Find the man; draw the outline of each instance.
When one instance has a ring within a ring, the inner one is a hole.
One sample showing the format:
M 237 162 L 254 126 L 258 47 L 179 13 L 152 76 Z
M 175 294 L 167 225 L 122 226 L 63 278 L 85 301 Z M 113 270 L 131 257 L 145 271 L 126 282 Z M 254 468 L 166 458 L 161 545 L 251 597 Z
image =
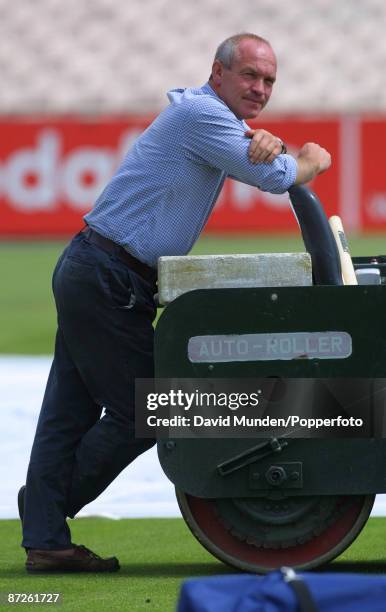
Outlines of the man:
M 305 183 L 330 166 L 330 155 L 314 143 L 304 144 L 296 158 L 285 154 L 284 143 L 264 130 L 250 131 L 243 120 L 256 118 L 269 100 L 276 77 L 276 59 L 269 42 L 252 34 L 242 34 L 225 40 L 217 50 L 209 82 L 199 89 L 176 89 L 168 93 L 170 104 L 136 141 L 118 170 L 97 201 L 93 210 L 84 217 L 88 227 L 75 237 L 60 258 L 53 275 L 53 287 L 58 314 L 58 327 L 54 356 L 31 454 L 26 486 L 19 494 L 20 510 L 23 519 L 23 545 L 27 552 L 26 568 L 30 571 L 114 571 L 120 568 L 116 558 L 102 559 L 84 547 L 73 545 L 66 517 L 72 517 L 86 504 L 96 498 L 133 459 L 153 445 L 153 440 L 136 439 L 134 433 L 134 378 L 153 376 L 153 321 L 156 311 L 153 297 L 156 291 L 156 265 L 160 255 L 186 255 L 204 227 L 227 175 L 271 193 L 282 193 L 295 183 Z

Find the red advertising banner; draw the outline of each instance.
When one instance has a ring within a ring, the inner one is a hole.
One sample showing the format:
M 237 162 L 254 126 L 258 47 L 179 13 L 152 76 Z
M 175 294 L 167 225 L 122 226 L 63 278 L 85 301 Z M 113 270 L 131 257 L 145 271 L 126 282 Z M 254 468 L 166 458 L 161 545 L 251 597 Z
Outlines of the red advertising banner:
M 120 118 L 105 118 L 88 120 L 84 118 L 59 119 L 52 118 L 0 120 L 0 237 L 32 236 L 64 236 L 78 231 L 83 225 L 82 217 L 92 206 L 132 142 L 151 121 L 151 117 L 132 116 Z M 268 115 L 257 124 L 284 139 L 291 153 L 295 154 L 303 143 L 309 141 L 318 142 L 332 153 L 333 163 L 331 170 L 315 179 L 311 187 L 319 194 L 328 215 L 340 214 L 348 230 L 386 230 L 386 176 L 384 172 L 381 149 L 386 136 L 386 118 L 363 118 L 351 116 L 319 117 L 275 117 Z M 278 196 L 261 192 L 257 189 L 228 179 L 207 227 L 207 231 L 296 231 L 296 223 L 286 194 Z
M 112 175 L 131 143 L 149 123 L 150 119 L 133 117 L 129 119 L 92 121 L 81 120 L 49 120 L 0 123 L 0 232 L 1 236 L 40 235 L 57 236 L 71 234 L 79 230 L 83 224 L 82 217 L 90 208 Z
M 371 230 L 386 230 L 386 179 L 385 162 L 386 120 L 372 119 L 368 118 L 362 120 L 361 139 L 362 156 L 361 171 L 361 185 L 359 185 L 361 196 L 361 227 Z

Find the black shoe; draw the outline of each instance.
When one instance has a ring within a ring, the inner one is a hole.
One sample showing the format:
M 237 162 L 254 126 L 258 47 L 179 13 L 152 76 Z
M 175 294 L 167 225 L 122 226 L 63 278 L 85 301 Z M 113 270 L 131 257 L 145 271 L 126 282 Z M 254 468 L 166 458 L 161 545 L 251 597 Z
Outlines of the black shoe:
M 21 521 L 22 522 L 23 522 L 24 514 L 24 509 L 25 493 L 26 487 L 24 484 L 20 489 L 18 493 L 17 499 L 19 516 Z

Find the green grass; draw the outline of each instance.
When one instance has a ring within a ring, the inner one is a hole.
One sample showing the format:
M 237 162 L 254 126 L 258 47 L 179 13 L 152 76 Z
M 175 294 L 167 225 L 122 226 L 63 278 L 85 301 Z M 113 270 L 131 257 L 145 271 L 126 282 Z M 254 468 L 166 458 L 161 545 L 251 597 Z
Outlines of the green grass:
M 121 569 L 118 573 L 94 575 L 89 574 L 55 575 L 29 575 L 24 570 L 25 555 L 20 546 L 20 522 L 15 520 L 0 521 L 0 536 L 2 544 L 0 555 L 0 592 L 59 592 L 63 594 L 63 605 L 58 609 L 87 611 L 104 610 L 125 610 L 129 612 L 156 611 L 164 612 L 174 610 L 181 581 L 189 576 L 218 574 L 230 571 L 205 551 L 191 535 L 182 519 L 126 519 L 116 521 L 98 518 L 88 518 L 71 521 L 73 540 L 78 543 L 83 543 L 104 556 L 116 555 L 120 559 Z
M 116 521 L 98 518 L 88 518 L 71 521 L 73 540 L 78 543 L 84 543 L 104 556 L 115 555 L 120 559 L 121 569 L 118 573 L 103 575 L 79 574 L 57 575 L 28 575 L 24 569 L 25 553 L 20 547 L 20 522 L 15 520 L 0 520 L 0 592 L 62 592 L 62 604 L 58 610 L 68 611 L 78 609 L 84 612 L 98 610 L 126 610 L 130 612 L 172 612 L 175 608 L 181 582 L 187 577 L 212 575 L 236 572 L 215 559 L 200 546 L 190 533 L 182 519 L 125 519 Z M 372 518 L 353 545 L 332 564 L 325 566 L 324 570 L 342 572 L 385 573 L 386 555 L 384 548 L 386 532 L 386 518 Z M 23 604 L 23 608 L 47 609 L 47 605 L 43 606 Z M 12 606 L 0 606 L 4 611 Z
M 0 246 L 0 275 L 1 289 L 0 312 L 0 353 L 25 354 L 52 354 L 56 323 L 54 306 L 51 289 L 51 275 L 57 259 L 64 246 L 64 242 L 18 242 L 12 243 L 2 242 Z M 194 254 L 272 252 L 292 252 L 305 250 L 300 237 L 292 235 L 269 236 L 265 235 L 249 235 L 245 236 L 203 236 L 193 250 Z M 350 237 L 351 251 L 353 255 L 380 254 L 386 253 L 386 236 L 377 235 L 366 237 Z

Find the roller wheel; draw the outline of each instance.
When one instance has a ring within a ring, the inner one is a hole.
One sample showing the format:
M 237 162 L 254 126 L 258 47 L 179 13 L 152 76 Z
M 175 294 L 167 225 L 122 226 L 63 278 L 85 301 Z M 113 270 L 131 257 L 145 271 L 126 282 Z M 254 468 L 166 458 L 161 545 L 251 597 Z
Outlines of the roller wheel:
M 222 561 L 241 570 L 257 573 L 263 573 L 284 566 L 289 566 L 299 569 L 311 569 L 330 561 L 339 555 L 351 544 L 361 531 L 369 517 L 376 495 L 352 496 L 320 496 L 286 497 L 273 494 L 264 498 L 206 499 L 192 496 L 177 489 L 176 496 L 183 516 L 192 533 L 209 552 Z

